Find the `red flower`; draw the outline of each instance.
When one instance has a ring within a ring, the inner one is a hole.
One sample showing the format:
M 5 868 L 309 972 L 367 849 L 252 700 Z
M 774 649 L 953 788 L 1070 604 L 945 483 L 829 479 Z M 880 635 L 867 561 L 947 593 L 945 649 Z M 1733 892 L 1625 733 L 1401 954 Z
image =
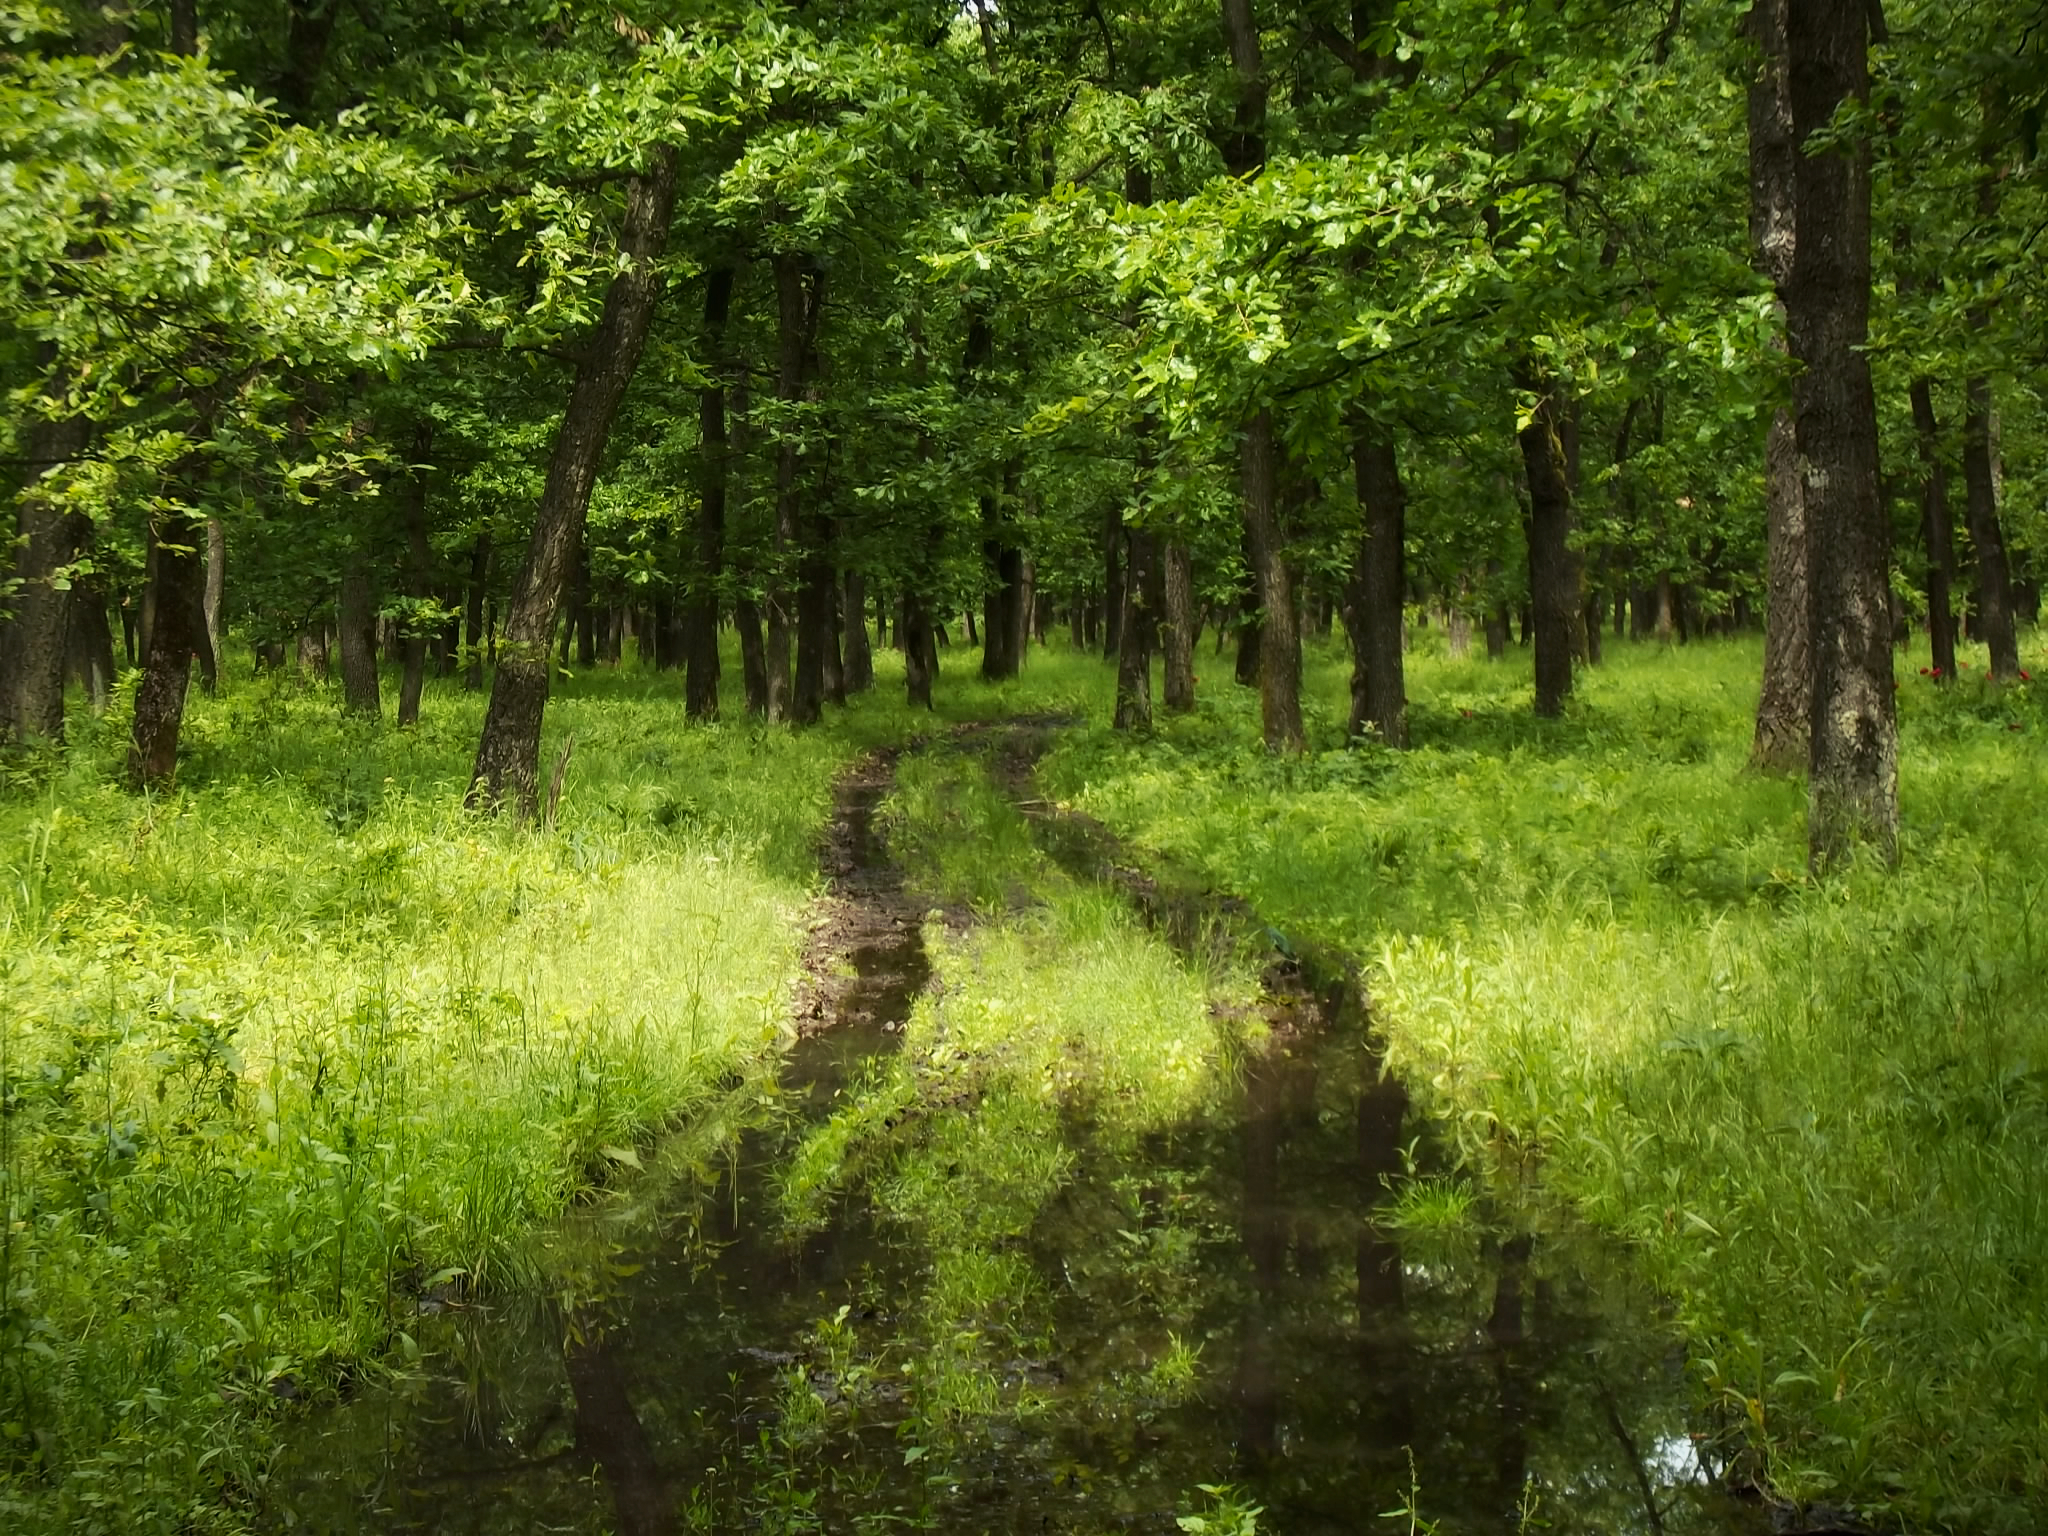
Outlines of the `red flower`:
M 1930 675 L 1930 669 L 1927 667 L 1921 667 L 1919 670 L 1919 675 L 1926 676 Z
M 2023 681 L 2030 681 L 2030 674 L 2022 668 L 2018 673 L 2019 680 Z
M 1942 668 L 1936 667 L 1931 670 L 1931 675 L 1938 678 L 1942 675 Z

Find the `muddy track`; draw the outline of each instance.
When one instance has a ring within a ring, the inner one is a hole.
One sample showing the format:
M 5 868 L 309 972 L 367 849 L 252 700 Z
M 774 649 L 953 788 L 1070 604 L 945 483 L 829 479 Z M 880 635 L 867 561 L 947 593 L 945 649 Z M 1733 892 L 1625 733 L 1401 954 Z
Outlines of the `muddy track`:
M 904 756 L 997 734 L 1003 743 L 1033 735 L 1041 753 L 1051 730 L 1076 722 L 1069 716 L 1033 715 L 992 722 L 971 722 L 894 747 L 872 751 L 853 762 L 834 783 L 834 811 L 820 842 L 820 865 L 828 886 L 814 907 L 793 1017 L 799 1036 L 837 1027 L 900 1030 L 916 995 L 928 984 L 932 970 L 922 942 L 922 923 L 930 907 L 907 891 L 901 870 L 889 855 L 875 821 L 881 805 L 895 785 L 898 764 Z M 948 920 L 962 926 L 969 920 L 963 912 L 947 912 Z
M 1250 948 L 1267 956 L 1260 968 L 1261 996 L 1257 1006 L 1277 1038 L 1293 1038 L 1342 1024 L 1364 1027 L 1369 1011 L 1360 969 L 1346 956 L 1297 945 L 1261 919 L 1243 899 L 1209 888 L 1156 855 L 1144 859 L 1105 823 L 1041 795 L 1036 775 L 1038 762 L 1051 745 L 1055 729 L 1072 721 L 1047 717 L 1007 722 L 991 757 L 995 779 L 1030 825 L 1039 848 L 1071 877 L 1100 884 L 1118 892 L 1148 925 L 1180 953 L 1191 958 L 1217 958 Z
M 932 973 L 921 935 L 922 909 L 906 892 L 901 871 L 889 858 L 875 824 L 878 809 L 894 784 L 898 759 L 914 746 L 867 753 L 842 774 L 834 786 L 835 809 L 822 841 L 820 863 L 829 885 L 816 904 L 804 953 L 794 1018 L 800 1036 L 835 1026 L 899 1031 L 915 996 L 927 983 Z

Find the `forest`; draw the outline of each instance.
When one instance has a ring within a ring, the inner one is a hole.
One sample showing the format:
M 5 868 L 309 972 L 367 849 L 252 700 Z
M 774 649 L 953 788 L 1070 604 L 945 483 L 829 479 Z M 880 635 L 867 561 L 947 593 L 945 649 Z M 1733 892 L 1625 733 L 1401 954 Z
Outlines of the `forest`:
M 0 0 L 0 1036 L 0 1527 L 12 1532 L 1022 1532 L 1437 1536 L 2025 1536 L 2048 1519 L 2048 829 L 2042 582 L 2048 579 L 2048 6 L 2041 0 L 548 0 Z

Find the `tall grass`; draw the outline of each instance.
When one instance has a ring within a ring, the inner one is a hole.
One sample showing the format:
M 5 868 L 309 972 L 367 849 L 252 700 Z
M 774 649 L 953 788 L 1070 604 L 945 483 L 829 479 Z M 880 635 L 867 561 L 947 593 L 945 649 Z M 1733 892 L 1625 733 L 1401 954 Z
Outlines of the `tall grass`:
M 556 831 L 485 823 L 458 808 L 483 701 L 435 684 L 417 730 L 343 719 L 332 692 L 282 678 L 239 680 L 192 705 L 177 790 L 142 798 L 118 788 L 127 701 L 101 722 L 77 718 L 68 755 L 8 766 L 0 825 L 0 1529 L 199 1532 L 241 1530 L 269 1468 L 279 1416 L 415 1352 L 411 1319 L 455 1292 L 520 1287 L 536 1279 L 535 1231 L 636 1163 L 646 1141 L 774 1070 L 833 776 L 860 750 L 934 728 L 902 706 L 895 677 L 814 732 L 684 725 L 677 681 L 629 669 L 566 683 L 550 707 L 547 758 L 576 738 Z M 1057 705 L 1090 687 L 1078 671 L 1037 663 L 1021 685 L 943 684 L 950 716 Z
M 1374 1009 L 1398 1066 L 1456 1128 L 1472 1158 L 1540 1160 L 1553 1187 L 1631 1239 L 1680 1309 L 1704 1392 L 1749 1429 L 1758 1469 L 1787 1497 L 1833 1499 L 1931 1528 L 1999 1532 L 2037 1529 L 2048 1468 L 2048 1071 L 2048 939 L 2041 910 L 2048 841 L 2040 816 L 2048 710 L 2030 687 L 1938 689 L 1902 667 L 1904 871 L 1862 870 L 1819 888 L 1804 878 L 1804 787 L 1745 772 L 1757 647 L 1727 642 L 1672 651 L 1621 646 L 1559 723 L 1528 718 L 1527 666 L 1413 657 L 1415 752 L 1341 749 L 1342 664 L 1328 653 L 1309 668 L 1320 752 L 1283 764 L 1257 750 L 1251 700 L 1227 695 L 1144 744 L 1096 733 L 1070 741 L 1048 766 L 1061 794 L 1245 896 L 1276 926 L 1338 945 L 1370 962 Z

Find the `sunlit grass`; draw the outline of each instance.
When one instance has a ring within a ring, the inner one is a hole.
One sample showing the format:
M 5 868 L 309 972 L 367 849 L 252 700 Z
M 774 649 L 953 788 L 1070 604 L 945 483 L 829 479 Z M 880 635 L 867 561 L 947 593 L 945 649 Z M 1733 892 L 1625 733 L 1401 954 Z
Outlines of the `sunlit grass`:
M 2048 1119 L 2048 940 L 2039 917 L 2048 835 L 2034 809 L 2048 786 L 2040 744 L 2048 715 L 2032 687 L 1937 689 L 1902 665 L 1904 872 L 1858 871 L 1821 889 L 1804 878 L 1804 786 L 1745 772 L 1758 652 L 1748 641 L 1676 649 L 1616 646 L 1560 723 L 1529 717 L 1526 659 L 1495 665 L 1423 652 L 1411 659 L 1415 752 L 1341 751 L 1343 661 L 1327 652 L 1308 668 L 1320 751 L 1286 764 L 1258 751 L 1253 699 L 1226 694 L 1144 746 L 1097 731 L 1066 743 L 1050 764 L 1060 794 L 1251 900 L 1268 921 L 1362 958 L 1394 1063 L 1441 1113 L 1474 1161 L 1538 1160 L 1552 1186 L 1633 1239 L 1681 1311 L 1705 1392 L 1750 1430 L 1781 1491 L 1888 1506 L 1921 1523 L 1981 1530 L 2031 1530 L 2048 1455 L 2048 1191 L 2037 1170 Z
M 1068 707 L 1091 698 L 1095 669 L 1036 652 L 1022 681 L 993 687 L 971 679 L 972 654 L 948 656 L 936 717 L 904 707 L 897 659 L 881 654 L 879 687 L 813 731 L 685 723 L 678 677 L 625 669 L 561 682 L 548 712 L 547 765 L 574 739 L 557 826 L 551 831 L 480 821 L 459 809 L 484 700 L 436 681 L 415 730 L 344 719 L 334 691 L 286 677 L 232 677 L 218 698 L 193 696 L 177 790 L 141 798 L 119 787 L 127 695 L 103 721 L 76 714 L 68 755 L 0 767 L 0 1299 L 0 1525 L 10 1530 L 229 1531 L 245 1528 L 281 1416 L 412 1357 L 415 1308 L 432 1295 L 545 1284 L 534 1233 L 637 1168 L 652 1139 L 756 1092 L 778 1058 L 833 777 L 858 753 L 981 715 Z

